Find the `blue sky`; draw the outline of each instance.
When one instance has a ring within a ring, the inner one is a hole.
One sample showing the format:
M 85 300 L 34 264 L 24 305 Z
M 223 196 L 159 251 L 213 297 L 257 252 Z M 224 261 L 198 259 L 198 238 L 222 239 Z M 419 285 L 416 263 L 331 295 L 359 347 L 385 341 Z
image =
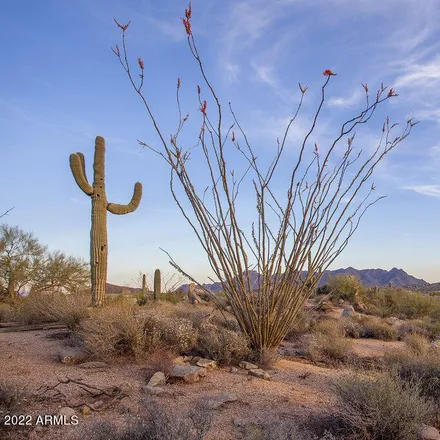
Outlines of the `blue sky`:
M 80 151 L 85 154 L 89 180 L 92 176 L 94 137 L 101 134 L 107 141 L 106 171 L 108 200 L 115 203 L 128 203 L 135 181 L 141 181 L 145 191 L 138 211 L 124 216 L 108 215 L 109 251 L 109 282 L 130 283 L 140 271 L 151 273 L 157 268 L 172 273 L 168 258 L 158 248 L 165 248 L 184 269 L 204 282 L 211 273 L 202 250 L 169 194 L 167 164 L 149 150 L 141 151 L 136 139 L 158 146 L 152 125 L 110 47 L 120 42 L 120 33 L 112 19 L 132 22 L 127 35 L 130 56 L 135 66 L 138 55 L 145 61 L 146 93 L 165 135 L 173 132 L 176 126 L 175 87 L 178 76 L 182 82 L 182 107 L 195 120 L 200 117 L 195 87 L 200 82 L 197 67 L 188 50 L 181 18 L 187 5 L 185 1 L 73 0 L 68 2 L 16 0 L 2 5 L 0 33 L 3 42 L 0 72 L 0 127 L 2 143 L 1 211 L 15 205 L 5 222 L 35 233 L 45 245 L 85 258 L 89 258 L 90 200 L 76 185 L 69 169 L 69 153 Z M 356 236 L 332 267 L 384 268 L 398 267 L 430 282 L 440 281 L 440 172 L 440 7 L 437 0 L 238 0 L 206 1 L 194 0 L 192 26 L 209 77 L 225 104 L 230 100 L 256 151 L 263 155 L 276 149 L 276 141 L 299 99 L 298 81 L 308 86 L 305 105 L 290 140 L 287 161 L 294 156 L 296 145 L 314 110 L 327 67 L 337 73 L 328 90 L 328 97 L 315 139 L 322 144 L 343 121 L 356 114 L 363 104 L 362 83 L 368 83 L 371 90 L 377 89 L 382 81 L 400 95 L 384 104 L 374 121 L 357 134 L 360 148 L 371 149 L 386 115 L 403 123 L 411 116 L 420 121 L 409 138 L 387 157 L 374 176 L 378 194 L 388 196 L 366 214 Z M 199 162 L 192 163 L 197 182 Z M 191 142 L 191 129 L 184 140 Z

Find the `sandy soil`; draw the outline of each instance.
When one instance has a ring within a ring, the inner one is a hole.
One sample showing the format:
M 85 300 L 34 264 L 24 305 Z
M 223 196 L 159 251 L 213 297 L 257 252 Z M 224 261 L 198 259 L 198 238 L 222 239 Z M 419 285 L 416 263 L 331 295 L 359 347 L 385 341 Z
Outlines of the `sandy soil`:
M 231 392 L 237 394 L 238 400 L 215 410 L 212 426 L 207 440 L 229 440 L 242 438 L 240 424 L 269 420 L 277 417 L 292 418 L 316 412 L 332 412 L 335 408 L 335 397 L 332 391 L 332 381 L 348 372 L 347 370 L 313 365 L 303 360 L 285 355 L 272 370 L 268 370 L 271 376 L 270 381 L 249 377 L 243 369 L 231 373 L 229 367 L 209 370 L 207 376 L 197 383 L 166 385 L 173 395 L 156 398 L 170 410 L 181 414 L 194 407 L 200 398 L 224 392 Z M 143 363 L 126 363 L 112 364 L 103 371 L 81 369 L 75 365 L 63 365 L 58 358 L 58 353 L 67 341 L 55 337 L 60 330 L 23 332 L 0 333 L 0 345 L 1 361 L 0 378 L 14 379 L 27 389 L 28 394 L 35 396 L 42 385 L 55 385 L 59 379 L 69 378 L 83 381 L 98 388 L 119 387 L 128 397 L 116 401 L 107 409 L 82 416 L 79 407 L 77 412 L 79 419 L 77 426 L 52 426 L 36 429 L 35 424 L 15 433 L 15 439 L 24 438 L 53 440 L 86 438 L 85 430 L 96 421 L 109 420 L 113 423 L 124 423 L 125 417 L 132 417 L 143 410 L 139 403 L 147 378 Z M 356 341 L 356 355 L 365 357 L 380 356 L 387 350 L 400 344 L 395 342 L 389 343 L 373 340 Z M 34 421 L 39 415 L 56 414 L 65 403 L 53 399 L 38 401 L 32 399 L 25 413 L 32 415 Z M 92 403 L 98 399 L 85 394 L 78 386 L 63 385 L 59 388 L 66 396 L 69 404 Z M 8 428 L 3 427 L 0 436 L 9 436 Z

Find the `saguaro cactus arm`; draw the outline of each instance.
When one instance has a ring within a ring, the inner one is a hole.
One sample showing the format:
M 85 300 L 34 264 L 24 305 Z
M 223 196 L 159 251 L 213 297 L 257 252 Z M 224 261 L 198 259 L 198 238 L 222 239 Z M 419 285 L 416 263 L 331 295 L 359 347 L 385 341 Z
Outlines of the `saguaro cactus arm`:
M 78 185 L 82 191 L 86 194 L 90 196 L 93 194 L 93 188 L 88 182 L 85 172 L 85 162 L 84 157 L 82 153 L 78 152 L 79 153 L 74 153 L 70 155 L 70 166 L 75 180 Z
M 136 181 L 134 188 L 133 196 L 129 204 L 124 205 L 120 204 L 108 203 L 107 208 L 108 211 L 114 214 L 119 215 L 130 213 L 136 210 L 139 205 L 142 195 L 142 184 Z

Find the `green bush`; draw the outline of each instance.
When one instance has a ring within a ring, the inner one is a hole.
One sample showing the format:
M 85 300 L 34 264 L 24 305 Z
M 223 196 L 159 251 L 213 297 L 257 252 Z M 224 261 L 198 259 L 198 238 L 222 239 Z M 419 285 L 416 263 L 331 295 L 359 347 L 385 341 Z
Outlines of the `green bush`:
M 387 287 L 389 288 L 370 289 L 364 293 L 362 300 L 367 304 L 369 311 L 374 314 L 383 317 L 395 316 L 402 319 L 412 319 L 421 318 L 428 316 L 436 320 L 440 320 L 440 298 L 435 296 L 431 296 L 418 292 L 413 292 L 400 288 Z
M 389 440 L 393 439 L 406 440 L 417 440 L 419 424 L 432 422 L 433 412 L 433 404 L 421 395 L 421 386 L 417 381 L 402 382 L 397 376 L 390 374 L 381 374 L 374 377 L 367 377 L 359 375 L 345 376 L 336 383 L 336 390 L 341 409 L 341 416 L 348 428 L 347 437 L 362 440 Z
M 364 288 L 358 276 L 350 275 L 337 275 L 333 277 L 329 277 L 328 284 L 329 290 L 334 292 L 332 297 L 335 299 L 341 299 L 346 300 L 352 303 L 357 302 L 364 291 Z
M 372 338 L 387 341 L 397 340 L 398 336 L 398 331 L 393 327 L 379 318 L 378 317 L 363 315 L 359 315 L 348 318 L 345 318 L 341 321 L 347 336 L 354 338 Z

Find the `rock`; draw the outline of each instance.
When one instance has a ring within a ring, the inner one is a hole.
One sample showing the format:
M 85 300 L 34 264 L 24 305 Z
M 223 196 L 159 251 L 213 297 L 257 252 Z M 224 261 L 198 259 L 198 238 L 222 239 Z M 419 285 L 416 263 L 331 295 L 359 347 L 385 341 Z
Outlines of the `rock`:
M 178 356 L 178 357 L 173 359 L 172 362 L 174 364 L 184 364 L 186 362 L 184 357 L 182 356 Z
M 217 395 L 206 396 L 200 399 L 199 400 L 200 405 L 207 409 L 215 409 L 219 408 L 229 402 L 233 402 L 237 400 L 236 394 L 232 393 L 224 392 L 226 393 L 215 394 Z
M 400 319 L 396 317 L 389 317 L 385 319 L 385 321 L 386 323 L 392 326 L 396 326 L 397 327 L 405 323 L 405 321 Z
M 194 356 L 191 361 L 192 364 L 197 364 L 197 362 L 201 359 L 203 358 L 199 356 Z
M 89 415 L 92 413 L 92 409 L 88 406 L 86 405 L 84 406 L 83 406 L 81 410 L 81 414 L 84 416 Z
M 88 358 L 89 354 L 85 351 L 77 348 L 67 348 L 69 349 L 64 349 L 59 351 L 58 356 L 59 359 L 62 363 L 67 364 L 77 364 L 81 363 Z
M 62 407 L 58 412 L 57 416 L 63 416 L 65 419 L 66 423 L 70 423 L 72 416 L 76 416 L 76 412 L 73 408 L 69 407 Z
M 155 387 L 151 387 L 147 385 L 143 389 L 144 392 L 150 395 L 159 396 L 174 396 L 175 392 L 172 390 L 164 386 L 164 387 L 157 386 Z
M 152 387 L 162 386 L 166 384 L 166 378 L 164 374 L 164 373 L 159 371 L 159 372 L 154 373 L 152 377 L 150 379 L 147 385 L 147 386 Z
M 422 440 L 440 440 L 440 434 L 438 430 L 434 427 L 425 425 L 426 424 L 422 424 L 419 428 L 419 439 Z
M 230 367 L 229 370 L 230 373 L 237 373 L 238 371 L 239 370 L 235 367 Z
M 101 409 L 104 405 L 104 402 L 101 400 L 99 400 L 97 401 L 92 404 L 91 405 L 92 409 L 97 410 Z
M 183 356 L 184 362 L 189 362 L 193 361 L 194 356 Z
M 356 315 L 356 313 L 353 306 L 350 304 L 345 304 L 343 308 L 344 310 L 341 316 L 344 317 L 351 317 Z
M 328 308 L 325 312 L 326 316 L 336 319 L 340 319 L 343 315 L 344 311 L 344 308 L 340 307 L 330 307 L 332 308 Z
M 346 302 L 341 298 L 337 301 L 338 305 L 342 305 Z
M 263 370 L 261 369 L 252 369 L 248 371 L 248 374 L 255 377 L 266 380 L 270 380 L 271 378 L 269 374 Z
M 241 361 L 239 364 L 240 368 L 248 370 L 256 369 L 260 368 L 258 366 L 252 363 L 244 361 Z
M 170 374 L 169 379 L 172 381 L 181 379 L 188 383 L 194 383 L 199 381 L 200 377 L 204 377 L 206 375 L 206 371 L 204 368 L 195 366 L 187 365 L 175 365 L 172 370 Z
M 217 364 L 216 361 L 209 359 L 205 359 L 201 358 L 196 364 L 197 366 L 205 368 L 209 368 L 213 369 L 217 368 Z
M 85 363 L 81 363 L 77 366 L 80 368 L 85 369 L 100 369 L 109 367 L 109 365 L 104 362 L 86 362 Z

